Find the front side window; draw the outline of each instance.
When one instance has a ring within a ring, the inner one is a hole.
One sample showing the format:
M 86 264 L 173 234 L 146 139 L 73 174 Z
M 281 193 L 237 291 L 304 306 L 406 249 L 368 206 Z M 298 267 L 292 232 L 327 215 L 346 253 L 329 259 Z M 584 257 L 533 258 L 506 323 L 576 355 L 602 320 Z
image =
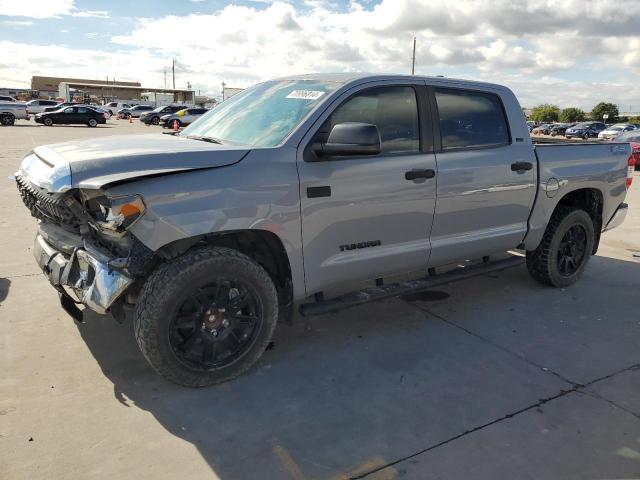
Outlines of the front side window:
M 74 113 L 74 108 L 72 107 L 68 107 L 70 108 L 66 108 L 64 111 L 65 114 L 69 114 Z
M 499 97 L 491 93 L 453 89 L 437 88 L 435 94 L 439 114 L 442 145 L 442 149 L 468 147 L 479 147 L 505 145 L 510 142 L 507 121 Z
M 206 137 L 214 138 L 226 143 L 258 147 L 273 147 L 279 145 L 305 118 L 313 110 L 325 100 L 340 84 L 335 82 L 312 80 L 275 80 L 258 84 L 246 89 L 221 103 L 183 131 L 181 136 Z
M 420 135 L 417 103 L 415 90 L 408 86 L 393 86 L 372 88 L 359 93 L 347 100 L 334 111 L 319 132 L 323 136 L 327 136 L 333 127 L 340 123 L 355 122 L 372 124 L 377 126 L 381 139 L 381 153 L 397 153 L 418 152 L 420 148 Z

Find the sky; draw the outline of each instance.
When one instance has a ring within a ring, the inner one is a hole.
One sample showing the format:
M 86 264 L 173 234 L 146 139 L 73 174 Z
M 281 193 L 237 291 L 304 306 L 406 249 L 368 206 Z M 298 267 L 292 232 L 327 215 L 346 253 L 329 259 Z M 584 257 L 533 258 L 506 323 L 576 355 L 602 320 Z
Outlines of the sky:
M 293 74 L 340 71 L 410 74 L 413 38 L 417 38 L 416 73 L 488 81 L 510 86 L 525 108 L 544 102 L 590 110 L 599 100 L 616 103 L 622 111 L 640 111 L 640 0 L 282 0 L 278 1 L 162 0 L 0 0 L 0 86 L 29 88 L 31 75 L 39 75 L 140 81 L 144 87 L 163 87 L 167 70 L 167 86 L 171 87 L 171 61 L 176 58 L 176 88 L 185 88 L 188 82 L 203 94 L 219 95 L 222 81 L 231 87 L 245 87 L 262 80 Z

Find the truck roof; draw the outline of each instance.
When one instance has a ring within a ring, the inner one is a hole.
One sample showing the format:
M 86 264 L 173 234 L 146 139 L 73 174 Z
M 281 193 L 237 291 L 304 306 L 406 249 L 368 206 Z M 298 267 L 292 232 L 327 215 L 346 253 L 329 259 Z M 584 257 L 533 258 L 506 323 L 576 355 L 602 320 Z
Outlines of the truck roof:
M 380 74 L 361 72 L 345 72 L 341 73 L 313 73 L 287 76 L 276 79 L 279 80 L 313 80 L 346 84 L 357 81 L 360 82 L 364 80 L 370 81 L 391 80 L 427 80 L 432 83 L 466 85 L 485 88 L 509 90 L 505 86 L 498 84 L 463 79 L 459 79 L 441 76 L 429 76 L 396 74 Z

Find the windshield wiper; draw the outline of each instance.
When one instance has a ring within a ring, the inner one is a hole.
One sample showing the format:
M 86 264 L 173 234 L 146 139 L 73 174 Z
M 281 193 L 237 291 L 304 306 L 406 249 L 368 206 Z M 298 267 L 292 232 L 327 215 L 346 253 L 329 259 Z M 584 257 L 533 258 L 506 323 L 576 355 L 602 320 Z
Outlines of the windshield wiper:
M 190 135 L 189 135 L 185 138 L 203 141 L 211 143 L 219 144 L 223 144 L 224 143 L 220 140 L 216 138 L 208 136 Z

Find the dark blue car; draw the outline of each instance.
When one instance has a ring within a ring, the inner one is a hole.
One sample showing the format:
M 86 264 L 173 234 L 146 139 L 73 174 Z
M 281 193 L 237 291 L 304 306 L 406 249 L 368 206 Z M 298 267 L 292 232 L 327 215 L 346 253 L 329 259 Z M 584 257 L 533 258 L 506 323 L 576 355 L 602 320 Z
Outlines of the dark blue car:
M 599 132 L 606 129 L 606 125 L 601 122 L 581 122 L 572 127 L 568 128 L 565 132 L 565 137 L 569 139 L 572 138 L 580 138 L 584 139 L 593 138 L 597 137 Z

